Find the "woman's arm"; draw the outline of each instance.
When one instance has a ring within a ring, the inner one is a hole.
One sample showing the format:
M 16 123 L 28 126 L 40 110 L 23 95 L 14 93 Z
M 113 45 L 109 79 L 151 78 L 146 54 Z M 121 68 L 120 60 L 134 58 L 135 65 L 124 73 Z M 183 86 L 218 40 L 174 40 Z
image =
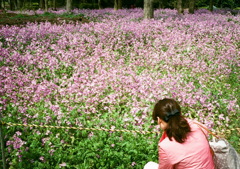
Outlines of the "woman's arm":
M 173 169 L 174 167 L 175 166 L 171 164 L 170 161 L 170 160 L 167 155 L 165 151 L 160 147 L 159 148 L 159 168 L 157 169 Z

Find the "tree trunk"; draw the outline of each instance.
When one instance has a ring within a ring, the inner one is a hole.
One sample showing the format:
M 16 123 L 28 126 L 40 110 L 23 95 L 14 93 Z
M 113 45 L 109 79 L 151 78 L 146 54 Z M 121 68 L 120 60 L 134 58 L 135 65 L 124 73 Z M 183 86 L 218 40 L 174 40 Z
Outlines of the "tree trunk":
M 183 13 L 182 0 L 177 0 L 177 8 L 178 14 L 182 14 Z
M 0 0 L 0 9 L 2 9 L 3 9 L 3 4 L 2 0 Z M 2 11 L 3 10 L 1 10 L 0 14 Z
M 184 12 L 184 9 L 189 8 L 189 1 L 192 1 L 190 0 L 182 0 L 182 7 Z
M 55 10 L 57 10 L 56 7 L 56 0 L 53 0 L 53 10 L 57 11 Z
M 38 5 L 39 3 L 39 9 L 44 9 L 42 8 L 43 4 L 43 0 L 39 0 Z
M 3 0 L 2 2 L 2 6 L 4 10 L 6 6 L 5 5 L 5 0 Z
M 118 5 L 118 9 L 122 9 L 122 0 L 118 0 L 118 4 L 116 5 Z
M 189 0 L 189 13 L 194 14 L 195 4 L 195 0 Z
M 13 1 L 14 5 L 14 8 L 16 11 L 17 7 L 17 0 L 15 0 Z
M 144 19 L 149 19 L 154 17 L 153 1 L 154 0 L 144 0 Z
M 70 13 L 72 9 L 72 0 L 67 0 L 66 7 L 67 12 Z
M 17 0 L 17 8 L 18 10 L 22 8 L 21 0 Z
M 114 0 L 114 10 L 118 10 L 118 0 Z
M 39 8 L 41 9 L 45 9 L 45 4 L 44 0 L 39 0 Z
M 162 9 L 164 8 L 163 0 L 159 0 L 159 8 Z
M 98 5 L 99 9 L 102 9 L 102 5 L 101 0 L 98 0 Z
M 212 11 L 213 11 L 213 0 L 210 0 L 209 5 L 209 10 Z
M 22 8 L 26 8 L 27 4 L 26 6 L 26 0 L 23 0 L 22 3 Z
M 33 5 L 32 0 L 30 0 L 29 4 L 29 8 L 32 9 L 33 9 Z
M 49 11 L 48 10 L 48 0 L 45 0 L 45 12 Z
M 13 11 L 14 7 L 14 5 L 13 0 L 10 0 L 8 1 L 10 10 Z

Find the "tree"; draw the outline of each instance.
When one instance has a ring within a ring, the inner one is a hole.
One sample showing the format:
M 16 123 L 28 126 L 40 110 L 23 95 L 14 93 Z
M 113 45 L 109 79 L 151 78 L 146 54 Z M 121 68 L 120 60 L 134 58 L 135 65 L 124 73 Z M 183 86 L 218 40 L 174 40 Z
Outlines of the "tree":
M 161 9 L 165 8 L 164 7 L 164 3 L 163 0 L 159 0 L 158 3 L 159 1 L 159 6 L 157 6 Z
M 4 10 L 6 7 L 5 0 L 2 0 L 2 6 Z
M 29 8 L 32 9 L 33 7 L 33 5 L 32 0 L 30 0 L 29 3 Z
M 99 9 L 102 9 L 102 1 L 100 0 L 98 0 L 98 3 Z
M 39 7 L 40 9 L 44 9 L 45 5 L 44 4 L 44 0 L 39 0 Z
M 14 0 L 10 0 L 8 1 L 9 5 L 11 11 L 14 10 Z
M 4 1 L 0 0 L 0 9 L 4 9 L 3 8 L 3 2 Z M 1 10 L 1 11 L 2 11 L 3 10 Z
M 189 0 L 189 13 L 193 14 L 194 12 L 195 4 L 195 0 Z
M 149 19 L 154 17 L 153 1 L 154 0 L 144 0 L 144 19 Z
M 118 9 L 122 9 L 122 0 L 118 0 Z
M 117 6 L 118 0 L 114 0 L 114 10 L 118 10 L 118 4 Z
M 178 14 L 182 14 L 183 13 L 182 0 L 177 0 L 177 8 Z
M 213 0 L 210 0 L 209 3 L 209 10 L 212 11 L 213 11 Z
M 53 8 L 53 10 L 57 10 L 56 7 L 56 0 L 53 0 L 52 4 Z
M 44 0 L 45 2 L 45 12 L 49 11 L 48 10 L 48 0 Z
M 22 8 L 22 4 L 21 0 L 17 0 L 17 9 L 21 9 Z
M 122 9 L 122 0 L 114 0 L 114 8 L 115 10 Z
M 72 0 L 67 0 L 66 7 L 67 12 L 70 13 L 72 9 Z

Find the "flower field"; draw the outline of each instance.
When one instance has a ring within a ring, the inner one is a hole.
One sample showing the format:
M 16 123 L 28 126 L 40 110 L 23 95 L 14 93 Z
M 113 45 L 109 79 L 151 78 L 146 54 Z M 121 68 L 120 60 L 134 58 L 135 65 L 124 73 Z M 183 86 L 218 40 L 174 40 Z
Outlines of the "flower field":
M 181 16 L 177 15 L 177 11 L 168 9 L 155 11 L 155 19 L 149 20 L 143 20 L 143 9 L 118 10 L 108 9 L 102 10 L 74 10 L 74 14 L 81 14 L 92 22 L 86 23 L 72 23 L 52 24 L 48 22 L 42 23 L 29 23 L 24 26 L 4 26 L 0 28 L 0 106 L 3 121 L 28 125 L 33 124 L 73 127 L 115 129 L 156 132 L 160 130 L 152 121 L 151 114 L 154 103 L 158 100 L 166 97 L 178 100 L 182 107 L 183 114 L 187 117 L 199 120 L 215 131 L 222 133 L 240 153 L 240 140 L 239 132 L 235 129 L 240 127 L 239 118 L 240 88 L 239 84 L 240 48 L 240 15 L 231 15 L 218 11 L 214 13 L 204 10 L 198 10 L 194 15 L 186 14 Z M 142 168 L 146 162 L 158 160 L 157 145 L 160 136 L 153 133 L 146 134 L 122 132 L 114 132 L 13 126 L 3 126 L 7 164 L 9 168 L 75 168 L 79 169 L 94 168 L 117 168 L 121 169 L 132 168 Z M 66 12 L 62 10 L 55 13 L 60 14 Z

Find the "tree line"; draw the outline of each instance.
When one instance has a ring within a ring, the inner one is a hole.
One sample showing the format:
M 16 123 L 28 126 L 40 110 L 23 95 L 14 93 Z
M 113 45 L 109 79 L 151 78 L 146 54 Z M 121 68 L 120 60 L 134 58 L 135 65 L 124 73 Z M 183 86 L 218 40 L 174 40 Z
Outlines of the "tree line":
M 124 8 L 144 8 L 144 13 L 147 18 L 152 18 L 154 9 L 159 8 L 164 8 L 177 9 L 179 14 L 183 13 L 184 9 L 188 9 L 190 13 L 194 13 L 194 9 L 201 7 L 205 7 L 212 11 L 214 7 L 221 8 L 228 8 L 232 9 L 240 6 L 240 0 L 0 0 L 0 9 L 16 10 L 33 9 L 31 10 L 42 9 L 46 11 L 50 9 L 55 10 L 63 7 L 69 12 L 74 8 L 99 9 L 112 7 L 116 10 Z

